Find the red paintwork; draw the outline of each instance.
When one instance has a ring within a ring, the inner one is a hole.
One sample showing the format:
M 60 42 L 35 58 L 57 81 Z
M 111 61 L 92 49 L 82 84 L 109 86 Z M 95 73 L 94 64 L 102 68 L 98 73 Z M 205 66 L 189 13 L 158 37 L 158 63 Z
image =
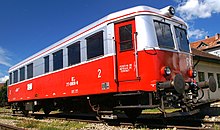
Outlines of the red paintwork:
M 156 50 L 157 54 L 153 56 L 147 53 L 156 53 L 152 50 L 147 52 L 143 51 L 138 52 L 138 59 L 140 80 L 120 82 L 119 83 L 118 91 L 117 90 L 117 85 L 114 80 L 114 60 L 113 56 L 110 56 L 93 61 L 63 70 L 49 74 L 36 78 L 9 86 L 8 91 L 8 101 L 11 102 L 27 100 L 33 100 L 49 98 L 68 97 L 73 96 L 77 96 L 110 93 L 115 92 L 135 91 L 139 90 L 148 91 L 156 91 L 156 82 L 160 81 L 160 82 L 168 80 L 173 78 L 177 73 L 181 73 L 184 77 L 186 81 L 189 81 L 188 71 L 190 68 L 187 64 L 186 58 L 190 58 L 190 54 L 182 54 L 164 51 Z M 169 66 L 172 71 L 172 75 L 166 79 L 163 75 L 161 75 L 160 71 L 163 66 Z M 67 82 L 70 82 L 72 77 L 74 77 L 73 81 L 78 81 L 78 85 L 72 86 L 68 86 Z M 102 91 L 102 83 L 109 82 L 110 84 L 110 88 Z M 27 85 L 32 82 L 33 90 L 27 90 Z M 100 78 L 98 78 L 99 72 L 99 68 L 101 71 Z M 134 65 L 134 62 L 130 63 Z M 18 90 L 16 93 L 16 88 Z
M 130 24 L 132 25 L 132 34 L 136 33 L 135 32 L 135 20 L 132 20 L 121 23 L 115 24 L 115 37 L 117 50 L 115 55 L 111 55 L 103 57 L 100 57 L 91 61 L 67 68 L 54 72 L 49 73 L 41 76 L 15 84 L 10 85 L 8 88 L 8 101 L 12 102 L 28 100 L 34 100 L 50 98 L 68 97 L 81 96 L 87 96 L 97 94 L 112 93 L 134 91 L 146 91 L 150 92 L 157 91 L 156 86 L 156 82 L 164 82 L 168 80 L 173 80 L 176 74 L 181 73 L 186 81 L 191 81 L 188 72 L 191 68 L 191 55 L 188 53 L 180 53 L 176 51 L 152 50 L 146 50 L 138 51 L 138 57 L 139 58 L 135 59 L 135 39 L 133 34 L 132 36 L 133 46 L 134 48 L 126 51 L 120 52 L 119 40 L 119 27 Z M 165 66 L 169 66 L 172 72 L 170 76 L 165 76 L 161 73 L 161 69 Z M 109 83 L 109 88 L 103 90 L 102 83 Z
M 122 23 L 115 24 L 115 37 L 117 49 L 117 56 L 118 72 L 118 81 L 121 82 L 129 80 L 135 80 L 136 78 L 136 70 L 134 65 L 135 60 L 134 49 L 134 42 L 132 42 L 133 46 L 133 49 L 128 50 L 124 51 L 120 51 L 120 43 L 119 28 L 127 25 L 131 25 L 132 27 L 132 34 L 136 33 L 135 24 L 135 20 L 131 20 L 131 21 L 122 22 Z M 134 35 L 133 35 L 132 36 L 132 41 L 134 41 Z
M 86 95 L 104 93 L 115 92 L 116 88 L 116 86 L 114 80 L 114 72 L 113 57 L 108 57 L 88 63 L 80 65 L 63 70 L 43 76 L 24 82 L 9 86 L 8 91 L 8 98 L 9 102 L 14 101 L 28 100 L 32 100 L 46 98 L 51 98 L 62 97 L 73 96 Z M 110 88 L 106 90 L 102 90 L 102 83 L 105 82 L 109 82 L 110 84 Z M 27 90 L 27 85 L 32 82 L 33 89 L 31 90 Z M 75 78 L 75 85 L 72 86 L 68 85 L 68 82 L 74 81 Z M 14 91 L 19 88 L 19 91 Z M 97 71 L 100 69 L 101 73 Z M 98 75 L 102 77 L 98 78 Z M 73 81 L 72 77 L 74 77 Z

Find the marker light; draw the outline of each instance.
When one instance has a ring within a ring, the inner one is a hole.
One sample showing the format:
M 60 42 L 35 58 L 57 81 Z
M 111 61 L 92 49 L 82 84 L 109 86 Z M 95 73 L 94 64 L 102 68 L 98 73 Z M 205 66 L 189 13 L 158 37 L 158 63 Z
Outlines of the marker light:
M 165 76 L 169 76 L 171 74 L 171 70 L 170 67 L 166 66 L 164 66 L 163 68 L 162 66 L 161 73 L 161 74 Z
M 174 7 L 170 6 L 168 6 L 166 7 L 159 10 L 161 10 L 161 14 L 162 14 L 168 17 L 173 17 L 175 15 L 175 11 Z
M 174 7 L 172 7 L 170 6 L 168 10 L 171 16 L 172 14 L 172 16 L 175 15 L 175 11 Z
M 191 78 L 195 78 L 197 75 L 197 71 L 192 69 L 191 68 L 188 72 L 188 73 Z

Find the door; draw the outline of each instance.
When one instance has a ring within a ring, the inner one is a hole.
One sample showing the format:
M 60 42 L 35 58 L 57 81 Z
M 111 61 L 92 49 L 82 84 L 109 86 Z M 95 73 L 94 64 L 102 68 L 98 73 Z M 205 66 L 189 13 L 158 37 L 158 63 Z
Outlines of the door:
M 137 52 L 136 45 L 135 21 L 133 20 L 129 21 L 128 21 L 115 24 L 115 32 L 116 48 L 117 72 L 117 77 L 118 82 L 130 81 L 134 81 L 138 79 L 137 61 L 136 56 Z

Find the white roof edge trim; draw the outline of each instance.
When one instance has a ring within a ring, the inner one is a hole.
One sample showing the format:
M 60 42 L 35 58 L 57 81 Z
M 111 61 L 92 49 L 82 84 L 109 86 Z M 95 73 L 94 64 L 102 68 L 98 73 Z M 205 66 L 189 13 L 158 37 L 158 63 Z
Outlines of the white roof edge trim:
M 111 13 L 108 15 L 98 20 L 79 30 L 60 40 L 56 42 L 42 50 L 25 59 L 11 67 L 8 72 L 10 73 L 11 72 L 18 69 L 23 66 L 33 62 L 35 60 L 40 57 L 44 57 L 45 56 L 56 49 L 61 48 L 67 44 L 72 42 L 78 39 L 83 35 L 87 35 L 86 34 L 91 32 L 95 29 L 101 28 L 103 26 L 114 21 L 116 21 L 124 18 L 127 17 L 135 16 L 144 13 L 139 11 L 150 11 L 147 14 L 155 13 L 159 15 L 161 15 L 161 10 L 147 6 L 137 6 L 135 7 L 134 7 L 122 10 L 117 12 Z M 174 17 L 168 19 L 173 19 L 183 23 L 186 25 L 186 24 L 183 20 L 178 17 L 174 16 Z M 132 14 L 133 13 L 135 14 Z

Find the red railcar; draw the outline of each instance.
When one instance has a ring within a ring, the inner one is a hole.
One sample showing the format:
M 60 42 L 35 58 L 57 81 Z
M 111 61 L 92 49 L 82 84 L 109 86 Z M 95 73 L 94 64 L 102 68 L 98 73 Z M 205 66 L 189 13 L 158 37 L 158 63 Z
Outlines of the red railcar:
M 173 7 L 169 6 L 160 10 L 146 6 L 139 6 L 111 14 L 101 19 L 57 42 L 45 49 L 19 63 L 9 69 L 10 79 L 10 84 L 8 88 L 8 100 L 15 107 L 19 107 L 26 115 L 29 110 L 36 111 L 43 108 L 46 114 L 55 109 L 60 109 L 64 111 L 88 111 L 93 110 L 98 112 L 119 110 L 124 110 L 127 115 L 132 118 L 138 116 L 143 109 L 159 108 L 163 113 L 166 107 L 180 108 L 186 111 L 193 110 L 198 104 L 200 98 L 198 92 L 200 89 L 209 87 L 214 92 L 216 88 L 215 80 L 211 77 L 209 81 L 204 82 L 197 85 L 194 80 L 197 71 L 193 70 L 192 58 L 187 37 L 187 26 L 182 20 L 174 15 L 175 11 Z

